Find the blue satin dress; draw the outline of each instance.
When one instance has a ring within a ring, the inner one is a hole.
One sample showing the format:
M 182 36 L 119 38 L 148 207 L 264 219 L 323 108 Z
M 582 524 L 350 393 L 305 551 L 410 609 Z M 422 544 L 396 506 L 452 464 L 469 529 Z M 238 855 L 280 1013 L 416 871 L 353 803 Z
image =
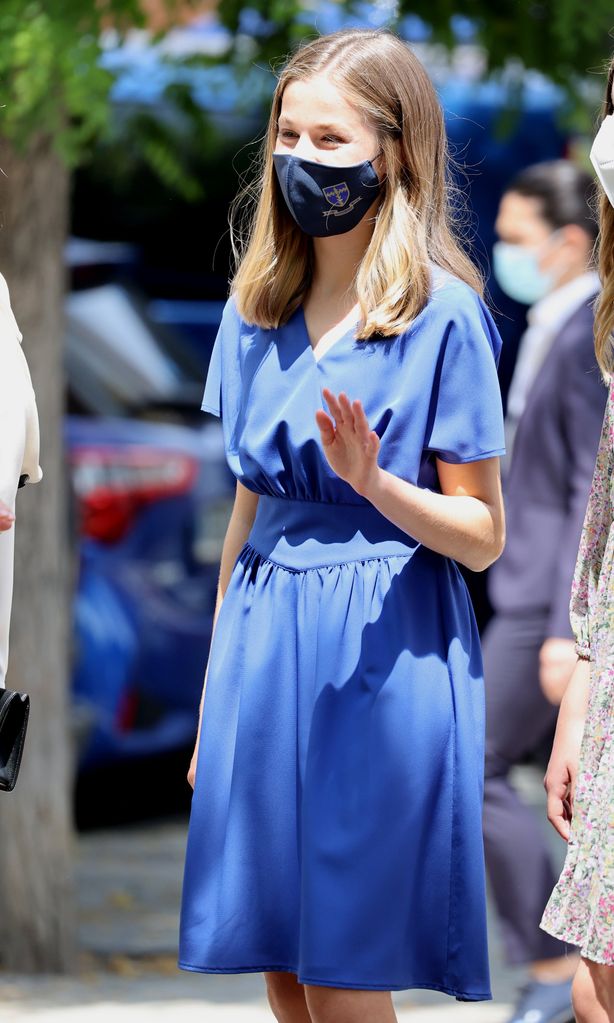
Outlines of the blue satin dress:
M 488 310 L 471 287 L 438 271 L 429 301 L 408 331 L 394 338 L 358 342 L 351 329 L 316 361 L 301 307 L 277 331 L 250 326 L 239 318 L 232 298 L 227 302 L 206 381 L 203 409 L 222 418 L 227 460 L 238 481 L 259 495 L 255 522 L 233 568 L 213 637 L 187 843 L 180 921 L 179 967 L 209 973 L 289 971 L 308 984 L 365 989 L 433 988 L 464 1000 L 489 999 L 482 830 L 484 708 L 481 652 L 471 600 L 456 562 L 430 550 L 388 520 L 330 469 L 323 452 L 314 411 L 326 407 L 322 386 L 361 399 L 370 425 L 381 439 L 379 465 L 403 479 L 438 492 L 435 457 L 457 464 L 504 454 L 503 419 L 496 368 L 501 341 Z

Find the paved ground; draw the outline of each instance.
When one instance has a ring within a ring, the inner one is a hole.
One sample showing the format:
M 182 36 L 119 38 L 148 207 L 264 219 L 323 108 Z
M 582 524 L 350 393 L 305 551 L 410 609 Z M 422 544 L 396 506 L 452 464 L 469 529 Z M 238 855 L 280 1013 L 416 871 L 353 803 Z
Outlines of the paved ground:
M 24 987 L 23 981 L 4 980 L 0 986 L 0 1019 L 5 1023 L 118 1023 L 157 1023 L 170 1016 L 188 1023 L 275 1023 L 263 997 L 261 978 L 257 978 L 252 982 L 228 982 L 227 978 L 186 976 L 177 978 L 171 974 L 172 964 L 158 961 L 149 967 L 115 964 L 120 973 L 85 972 L 76 980 L 40 978 Z M 397 1000 L 399 1023 L 505 1023 L 507 1007 L 501 1003 L 459 1004 L 449 1001 L 444 1005 L 418 1005 L 404 993 Z
M 178 911 L 187 821 L 184 816 L 164 821 L 80 834 L 78 841 L 78 873 L 80 945 L 82 949 L 78 975 L 70 978 L 14 976 L 0 973 L 0 1023 L 138 1023 L 152 1023 L 180 1013 L 182 1023 L 273 1023 L 264 998 L 262 977 L 256 974 L 231 977 L 190 974 L 176 968 Z M 432 992 L 406 991 L 394 995 L 400 1023 L 505 1023 L 517 983 L 523 978 L 502 966 L 495 920 L 490 921 L 490 933 L 494 1002 L 466 1004 Z M 533 803 L 541 807 L 543 800 L 539 774 L 524 770 L 518 779 Z M 552 844 L 560 858 L 564 847 Z

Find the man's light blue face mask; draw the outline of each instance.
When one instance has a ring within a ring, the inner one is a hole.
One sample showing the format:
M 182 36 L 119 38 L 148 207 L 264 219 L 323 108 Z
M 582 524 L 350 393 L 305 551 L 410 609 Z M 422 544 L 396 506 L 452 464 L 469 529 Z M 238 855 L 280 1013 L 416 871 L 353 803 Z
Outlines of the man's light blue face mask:
M 614 207 L 614 113 L 604 119 L 594 140 L 590 154 L 590 158 L 598 178 L 610 202 Z
M 363 218 L 369 208 L 380 193 L 382 184 L 370 160 L 348 166 L 333 166 L 309 160 L 290 154 L 273 154 L 274 166 L 285 201 L 290 213 L 302 231 L 314 237 L 324 237 L 344 233 L 353 229 Z
M 542 250 L 560 233 L 558 228 L 540 245 L 536 248 L 499 241 L 493 245 L 493 273 L 501 289 L 510 297 L 526 305 L 533 305 L 556 287 L 557 275 L 553 272 L 547 272 L 540 269 L 539 260 Z

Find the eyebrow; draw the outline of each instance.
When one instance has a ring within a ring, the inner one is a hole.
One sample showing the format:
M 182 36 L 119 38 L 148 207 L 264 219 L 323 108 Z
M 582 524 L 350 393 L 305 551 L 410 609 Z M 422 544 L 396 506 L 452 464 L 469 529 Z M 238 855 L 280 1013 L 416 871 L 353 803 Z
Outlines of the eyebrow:
M 339 124 L 329 123 L 323 123 L 315 125 L 316 130 L 323 131 L 329 131 L 333 130 L 340 133 L 347 133 L 348 129 L 343 127 Z M 278 123 L 292 124 L 292 119 L 286 115 L 281 114 L 278 119 Z

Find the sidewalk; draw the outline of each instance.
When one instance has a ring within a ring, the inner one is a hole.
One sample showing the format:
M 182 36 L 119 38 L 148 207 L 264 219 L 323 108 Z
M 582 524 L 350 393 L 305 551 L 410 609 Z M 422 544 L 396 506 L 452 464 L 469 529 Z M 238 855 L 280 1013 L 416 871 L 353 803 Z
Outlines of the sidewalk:
M 25 986 L 23 979 L 11 983 L 8 978 L 0 981 L 0 1020 L 4 1023 L 109 1023 L 157 1023 L 172 1016 L 186 1023 L 273 1023 L 274 1019 L 262 995 L 262 983 L 243 1001 L 240 991 L 232 995 L 227 983 L 216 984 L 217 978 L 205 978 L 205 984 L 171 977 L 118 977 L 111 974 L 93 973 L 77 980 L 57 979 L 36 979 Z M 412 1005 L 404 992 L 401 1002 L 396 999 L 399 1023 L 503 1023 L 508 1015 L 508 1007 L 500 1003 L 461 1004 L 450 1001 L 445 1005 L 422 1006 Z
M 0 1023 L 153 1023 L 180 1014 L 183 1023 L 274 1023 L 264 996 L 263 978 L 260 974 L 225 976 L 195 974 L 178 970 L 176 963 L 178 917 L 187 821 L 184 816 L 174 819 L 78 835 L 77 848 L 80 962 L 76 977 L 25 977 L 0 973 Z M 502 966 L 495 920 L 489 920 L 493 1002 L 461 1003 L 435 992 L 413 990 L 394 993 L 399 1023 L 506 1023 L 519 976 Z M 522 773 L 522 787 L 536 803 L 542 799 L 539 777 L 534 773 Z

